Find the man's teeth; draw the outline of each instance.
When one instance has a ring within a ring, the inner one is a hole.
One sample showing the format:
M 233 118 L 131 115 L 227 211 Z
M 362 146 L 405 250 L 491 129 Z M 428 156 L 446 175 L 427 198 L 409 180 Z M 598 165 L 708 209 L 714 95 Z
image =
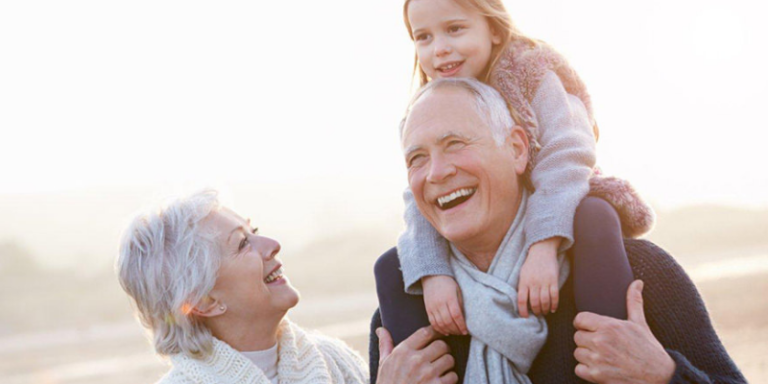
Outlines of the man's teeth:
M 439 197 L 437 200 L 441 208 L 448 204 L 459 197 L 468 196 L 472 195 L 476 190 L 476 188 L 463 188 L 443 197 Z
M 279 269 L 273 272 L 269 275 L 263 280 L 267 283 L 270 283 L 282 277 L 283 273 L 282 268 L 279 268 Z

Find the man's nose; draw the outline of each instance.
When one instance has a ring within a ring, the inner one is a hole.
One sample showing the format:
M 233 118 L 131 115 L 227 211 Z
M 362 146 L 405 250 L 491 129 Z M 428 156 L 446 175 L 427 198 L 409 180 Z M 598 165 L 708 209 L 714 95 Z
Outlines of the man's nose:
M 430 167 L 428 176 L 427 181 L 431 183 L 439 183 L 454 175 L 456 172 L 456 168 L 452 162 L 442 156 L 436 156 L 431 159 Z

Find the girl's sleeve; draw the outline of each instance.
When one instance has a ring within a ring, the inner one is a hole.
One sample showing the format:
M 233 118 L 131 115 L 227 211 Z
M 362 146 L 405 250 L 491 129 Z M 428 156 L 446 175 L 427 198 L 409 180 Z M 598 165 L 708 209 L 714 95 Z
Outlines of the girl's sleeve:
M 528 245 L 554 237 L 562 237 L 561 250 L 569 249 L 573 242 L 573 221 L 576 209 L 589 190 L 589 179 L 596 160 L 595 138 L 585 106 L 578 97 L 568 94 L 557 75 L 550 71 L 545 76 L 536 92 L 531 104 L 538 120 L 538 131 L 537 136 L 541 148 L 536 157 L 531 175 L 531 181 L 535 189 L 528 202 L 525 223 Z
M 426 276 L 441 275 L 453 276 L 449 261 L 449 247 L 447 242 L 422 215 L 417 206 L 410 188 L 404 192 L 405 212 L 404 217 L 406 225 L 405 231 L 401 235 L 398 240 L 397 248 L 402 270 L 406 292 L 410 294 L 422 294 L 420 279 Z

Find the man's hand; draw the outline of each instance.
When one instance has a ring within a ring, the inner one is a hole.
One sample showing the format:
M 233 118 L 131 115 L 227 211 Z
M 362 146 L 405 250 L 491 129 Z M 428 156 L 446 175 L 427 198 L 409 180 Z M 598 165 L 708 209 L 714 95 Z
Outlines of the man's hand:
M 422 277 L 422 283 L 425 305 L 430 323 L 436 331 L 444 335 L 452 334 L 455 335 L 465 335 L 468 333 L 466 323 L 463 314 L 463 305 L 461 292 L 459 287 L 455 280 L 449 276 L 439 275 Z
M 521 269 L 518 290 L 518 310 L 521 317 L 528 318 L 529 295 L 531 309 L 535 315 L 542 315 L 555 312 L 559 304 L 559 288 L 558 284 L 559 268 L 557 261 L 557 252 L 562 238 L 556 237 L 533 244 L 530 248 L 526 259 Z
M 645 319 L 642 294 L 643 282 L 637 279 L 630 286 L 627 293 L 628 320 L 619 320 L 586 312 L 579 313 L 574 320 L 574 325 L 577 330 L 574 337 L 577 347 L 573 355 L 579 363 L 575 370 L 576 375 L 585 380 L 596 383 L 668 383 L 675 371 L 675 363 L 652 333 Z
M 441 336 L 432 327 L 428 326 L 420 329 L 394 348 L 392 339 L 388 331 L 384 328 L 379 328 L 375 331 L 379 339 L 379 368 L 377 384 L 400 384 L 407 383 L 412 384 L 433 383 L 452 384 L 457 383 L 458 377 L 455 372 L 449 371 L 454 365 L 454 359 L 449 353 L 448 345 L 443 340 L 436 340 Z

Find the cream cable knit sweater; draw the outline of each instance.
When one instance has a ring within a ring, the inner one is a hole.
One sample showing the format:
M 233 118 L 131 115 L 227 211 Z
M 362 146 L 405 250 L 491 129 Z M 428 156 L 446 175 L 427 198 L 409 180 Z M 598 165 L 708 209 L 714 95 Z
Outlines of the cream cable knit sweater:
M 358 354 L 341 341 L 315 333 L 308 333 L 286 319 L 280 324 L 278 346 L 279 359 L 277 368 L 279 383 L 323 384 L 330 383 L 367 383 L 369 379 L 367 364 Z M 271 384 L 270 380 L 247 358 L 222 341 L 214 339 L 213 353 L 205 359 L 195 359 L 183 354 L 171 355 L 172 370 L 160 380 L 158 384 L 238 383 L 247 384 Z

